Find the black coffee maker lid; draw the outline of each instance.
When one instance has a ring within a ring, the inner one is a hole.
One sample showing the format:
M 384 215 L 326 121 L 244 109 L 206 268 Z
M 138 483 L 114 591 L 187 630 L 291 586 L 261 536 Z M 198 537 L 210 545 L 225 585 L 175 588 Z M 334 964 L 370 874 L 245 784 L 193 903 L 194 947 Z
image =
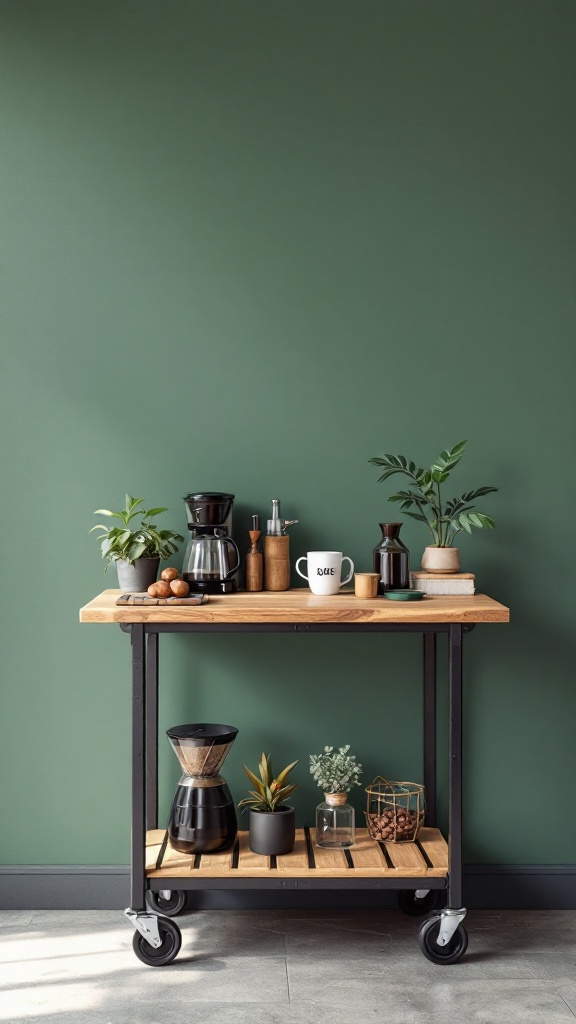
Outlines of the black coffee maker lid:
M 232 500 L 235 498 L 235 495 L 227 492 L 211 492 L 208 491 L 204 492 L 190 492 L 185 496 L 184 500 L 207 501 Z
M 196 723 L 173 727 L 167 730 L 167 736 L 171 739 L 195 739 L 197 746 L 208 745 L 212 745 L 216 741 L 222 744 L 232 742 L 238 733 L 238 729 L 232 726 L 228 725 L 209 723 Z

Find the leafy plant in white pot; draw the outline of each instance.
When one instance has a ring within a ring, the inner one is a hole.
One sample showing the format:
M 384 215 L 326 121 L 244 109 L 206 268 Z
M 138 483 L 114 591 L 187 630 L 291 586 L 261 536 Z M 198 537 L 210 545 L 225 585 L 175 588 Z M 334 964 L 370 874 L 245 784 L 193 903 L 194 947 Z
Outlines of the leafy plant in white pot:
M 444 450 L 429 468 L 424 469 L 400 455 L 386 455 L 369 459 L 369 463 L 385 469 L 377 482 L 383 482 L 395 474 L 406 475 L 412 482 L 411 488 L 390 496 L 389 501 L 400 502 L 400 509 L 408 516 L 426 524 L 432 534 L 433 544 L 426 547 L 422 559 L 422 570 L 437 573 L 449 573 L 458 572 L 461 566 L 459 549 L 453 543 L 461 529 L 470 534 L 473 528 L 495 528 L 495 523 L 491 517 L 477 511 L 474 502 L 478 498 L 497 491 L 496 487 L 486 486 L 463 493 L 460 497 L 443 500 L 440 486 L 447 481 L 451 472 L 460 461 L 467 442 L 462 441 L 450 450 Z
M 103 524 L 98 524 L 89 531 L 102 530 L 98 537 L 101 545 L 102 556 L 106 562 L 105 572 L 112 561 L 117 565 L 119 587 L 126 593 L 138 593 L 146 591 L 149 586 L 156 581 L 160 559 L 167 559 L 177 550 L 178 544 L 184 540 L 183 536 L 170 530 L 159 530 L 151 520 L 169 509 L 163 507 L 157 507 L 146 510 L 141 507 L 143 500 L 126 494 L 124 510 L 114 511 L 99 508 L 94 514 L 119 519 L 123 525 L 107 527 Z

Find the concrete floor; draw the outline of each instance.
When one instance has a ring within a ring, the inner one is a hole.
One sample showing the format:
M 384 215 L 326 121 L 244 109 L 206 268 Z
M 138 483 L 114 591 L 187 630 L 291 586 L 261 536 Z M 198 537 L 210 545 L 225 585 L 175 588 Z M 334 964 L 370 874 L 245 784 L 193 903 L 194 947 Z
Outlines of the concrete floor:
M 177 961 L 164 968 L 148 968 L 135 958 L 131 948 L 132 930 L 118 911 L 7 911 L 0 913 L 0 1021 L 46 1024 L 369 1024 L 563 1024 L 576 1021 L 576 911 L 471 912 L 468 916 L 469 950 L 460 965 L 436 967 L 423 958 L 416 943 L 419 922 L 394 911 L 304 912 L 200 912 L 179 917 L 184 942 Z

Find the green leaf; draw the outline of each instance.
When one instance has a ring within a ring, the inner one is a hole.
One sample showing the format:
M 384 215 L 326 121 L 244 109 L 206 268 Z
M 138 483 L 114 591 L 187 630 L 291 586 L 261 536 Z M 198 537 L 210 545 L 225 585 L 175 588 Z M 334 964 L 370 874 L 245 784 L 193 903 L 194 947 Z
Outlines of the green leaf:
M 457 521 L 461 524 L 460 525 L 467 533 L 471 533 L 471 526 L 468 517 L 468 513 L 462 513 L 457 517 Z
M 476 523 L 474 524 L 482 528 L 495 529 L 495 524 L 494 520 L 490 517 L 484 514 L 480 513 L 470 513 L 470 518 Z
M 405 509 L 404 514 L 416 520 L 428 523 L 428 521 L 424 515 L 417 513 L 411 512 Z
M 259 770 L 262 781 L 266 786 L 268 786 L 273 777 L 272 772 L 271 760 L 269 755 L 262 753 L 259 765 Z
M 262 788 L 263 793 L 263 784 L 259 778 L 244 764 L 244 769 L 246 773 L 249 778 L 257 788 Z
M 127 550 L 127 554 L 128 560 L 134 562 L 138 559 L 143 556 L 146 549 L 146 542 L 139 542 L 130 544 Z
M 155 516 L 160 514 L 169 510 L 167 507 L 157 507 L 143 512 L 142 515 L 146 518 Z
M 275 803 L 280 804 L 298 788 L 297 785 L 289 785 L 279 790 L 275 795 Z
M 280 772 L 275 781 L 278 786 L 282 786 L 286 780 L 288 776 L 294 769 L 298 763 L 298 759 L 287 766 L 284 770 Z
M 479 497 L 484 496 L 490 493 L 496 492 L 500 489 L 490 486 L 482 487 L 472 491 L 468 492 L 461 496 L 461 500 L 467 503 L 474 500 Z

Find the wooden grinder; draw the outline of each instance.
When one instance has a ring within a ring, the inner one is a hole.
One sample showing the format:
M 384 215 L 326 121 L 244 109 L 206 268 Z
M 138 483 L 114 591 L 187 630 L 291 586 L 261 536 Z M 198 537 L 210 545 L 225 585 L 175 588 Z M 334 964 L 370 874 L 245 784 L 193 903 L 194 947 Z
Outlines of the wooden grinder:
M 249 531 L 249 535 L 251 543 L 251 548 L 246 557 L 245 586 L 247 592 L 258 592 L 262 590 L 263 586 L 263 558 L 261 553 L 258 548 L 258 543 L 261 533 L 259 526 L 259 517 L 255 514 L 252 518 L 253 529 Z
M 264 565 L 265 589 L 269 591 L 284 591 L 290 588 L 290 556 L 289 552 L 290 538 L 285 532 L 287 526 L 296 524 L 298 520 L 285 520 L 281 518 L 279 499 L 272 499 L 272 518 L 267 521 L 267 535 L 264 539 Z

